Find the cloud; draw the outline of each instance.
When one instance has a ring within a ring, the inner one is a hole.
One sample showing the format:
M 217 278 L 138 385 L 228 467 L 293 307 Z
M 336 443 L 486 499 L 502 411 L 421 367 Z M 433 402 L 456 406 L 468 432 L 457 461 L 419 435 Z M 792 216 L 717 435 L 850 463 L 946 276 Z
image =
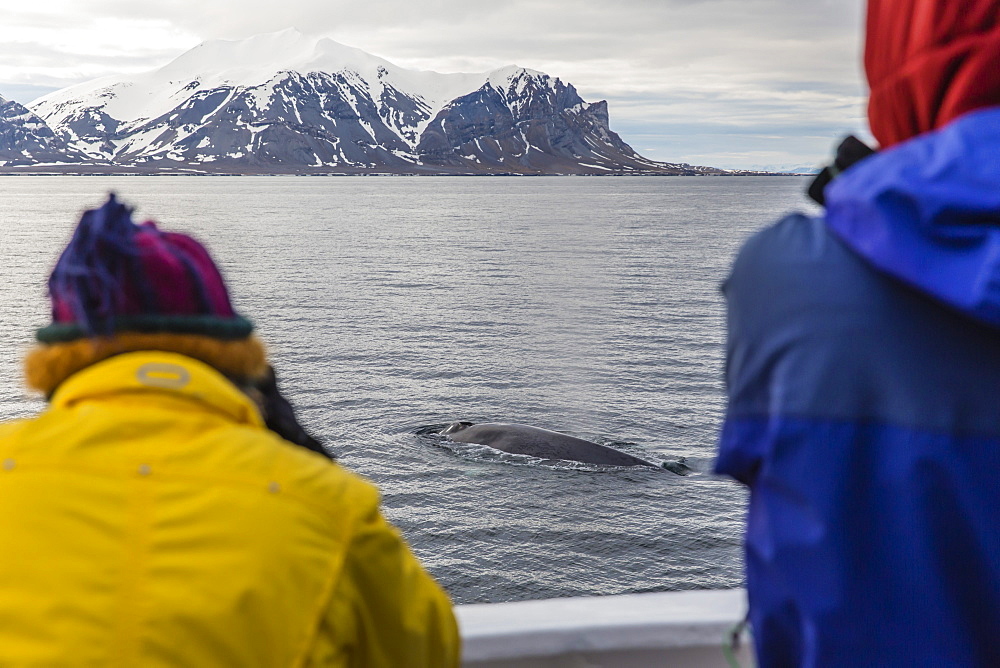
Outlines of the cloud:
M 128 19 L 86 11 L 83 3 L 72 3 L 55 0 L 42 0 L 32 3 L 23 3 L 17 10 L 0 9 L 0 82 L 27 85 L 60 87 L 104 75 L 140 71 L 159 65 L 177 56 L 180 52 L 197 44 L 199 40 L 195 35 L 186 33 L 164 18 Z
M 550 73 L 576 85 L 586 100 L 609 99 L 613 125 L 627 129 L 625 140 L 640 143 L 639 136 L 665 136 L 679 123 L 699 125 L 701 137 L 736 125 L 748 130 L 781 125 L 792 138 L 812 128 L 830 133 L 863 124 L 863 88 L 859 65 L 863 0 L 630 0 L 625 4 L 601 0 L 367 0 L 211 0 L 161 0 L 145 3 L 128 0 L 37 0 L 0 13 L 0 82 L 25 86 L 59 86 L 100 75 L 152 69 L 205 39 L 235 39 L 292 26 L 372 52 L 402 66 L 441 71 L 484 71 L 512 63 Z

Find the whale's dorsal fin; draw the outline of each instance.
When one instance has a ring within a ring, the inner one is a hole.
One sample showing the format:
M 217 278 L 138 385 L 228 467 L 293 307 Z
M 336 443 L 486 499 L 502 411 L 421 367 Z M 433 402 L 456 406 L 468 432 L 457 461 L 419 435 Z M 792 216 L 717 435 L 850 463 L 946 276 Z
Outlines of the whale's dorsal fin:
M 662 468 L 678 475 L 685 476 L 691 473 L 694 470 L 686 464 L 686 457 L 681 457 L 675 461 L 666 461 L 661 464 Z

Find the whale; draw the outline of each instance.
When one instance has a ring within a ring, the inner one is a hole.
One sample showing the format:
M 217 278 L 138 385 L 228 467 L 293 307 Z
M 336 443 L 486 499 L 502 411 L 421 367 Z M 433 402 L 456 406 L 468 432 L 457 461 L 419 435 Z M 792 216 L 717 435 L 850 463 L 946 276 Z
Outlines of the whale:
M 475 423 L 462 421 L 451 423 L 439 432 L 442 437 L 457 442 L 484 445 L 507 453 L 527 455 L 545 459 L 554 459 L 593 464 L 616 466 L 642 466 L 665 469 L 680 475 L 686 475 L 691 469 L 681 460 L 656 464 L 610 447 L 550 430 L 523 424 L 511 423 Z

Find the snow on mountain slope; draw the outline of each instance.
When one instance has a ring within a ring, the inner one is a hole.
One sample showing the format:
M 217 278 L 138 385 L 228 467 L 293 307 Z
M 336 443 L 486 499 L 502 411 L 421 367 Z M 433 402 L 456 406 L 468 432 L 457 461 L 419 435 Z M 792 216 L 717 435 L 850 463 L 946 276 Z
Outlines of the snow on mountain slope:
M 372 103 L 381 118 L 408 144 L 413 146 L 424 125 L 450 100 L 481 85 L 484 75 L 452 74 L 405 70 L 366 52 L 326 39 L 308 38 L 292 28 L 239 41 L 218 40 L 202 43 L 158 70 L 125 77 L 107 77 L 51 93 L 31 103 L 32 109 L 70 142 L 91 154 L 111 158 L 121 150 L 128 152 L 138 142 L 123 139 L 131 133 L 148 131 L 148 121 L 163 117 L 179 107 L 211 96 L 216 91 L 229 91 L 234 96 L 246 95 L 249 108 L 265 110 L 288 73 L 338 75 L 350 106 L 356 111 L 358 104 Z M 412 100 L 413 114 L 393 114 L 400 97 Z M 101 140 L 110 137 L 110 145 Z
M 17 166 L 44 163 L 75 163 L 81 161 L 86 157 L 70 149 L 53 132 L 41 118 L 19 103 L 0 98 L 0 166 Z
M 376 56 L 325 38 L 306 37 L 292 28 L 239 41 L 216 40 L 200 44 L 159 69 L 137 75 L 105 78 L 57 91 L 36 100 L 30 106 L 67 145 L 93 159 L 124 165 L 190 165 L 248 171 L 344 168 L 355 171 L 387 170 L 401 172 L 447 171 L 544 173 L 554 170 L 576 172 L 659 170 L 663 165 L 643 159 L 609 130 L 606 103 L 586 104 L 573 87 L 543 73 L 512 66 L 481 74 L 448 74 L 404 69 Z

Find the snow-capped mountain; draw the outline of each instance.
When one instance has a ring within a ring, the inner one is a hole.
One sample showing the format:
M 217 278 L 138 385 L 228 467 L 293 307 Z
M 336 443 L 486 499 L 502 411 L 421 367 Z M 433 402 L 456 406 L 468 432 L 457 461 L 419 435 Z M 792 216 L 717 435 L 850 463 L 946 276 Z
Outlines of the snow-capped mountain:
M 41 163 L 75 163 L 85 159 L 84 155 L 66 145 L 64 141 L 57 137 L 41 118 L 19 103 L 0 98 L 0 166 L 10 166 L 29 165 Z
M 571 85 L 541 73 L 513 66 L 482 74 L 444 74 L 404 69 L 374 55 L 322 38 L 309 38 L 291 29 L 238 41 L 212 41 L 201 44 L 160 69 L 137 75 L 100 79 L 51 93 L 29 105 L 64 143 L 96 161 L 148 167 L 193 166 L 212 171 L 384 171 L 408 173 L 462 172 L 575 173 L 698 171 L 687 165 L 667 165 L 642 158 L 609 129 L 606 102 L 586 104 Z
M 542 73 L 513 67 L 491 73 L 481 87 L 448 103 L 423 130 L 415 152 L 425 164 L 445 165 L 469 171 L 486 166 L 498 170 L 520 171 L 525 168 L 553 172 L 637 171 L 656 170 L 666 166 L 641 157 L 610 130 L 607 105 L 604 101 L 588 104 L 577 93 L 574 87 Z M 670 165 L 677 169 L 691 168 L 686 165 Z

